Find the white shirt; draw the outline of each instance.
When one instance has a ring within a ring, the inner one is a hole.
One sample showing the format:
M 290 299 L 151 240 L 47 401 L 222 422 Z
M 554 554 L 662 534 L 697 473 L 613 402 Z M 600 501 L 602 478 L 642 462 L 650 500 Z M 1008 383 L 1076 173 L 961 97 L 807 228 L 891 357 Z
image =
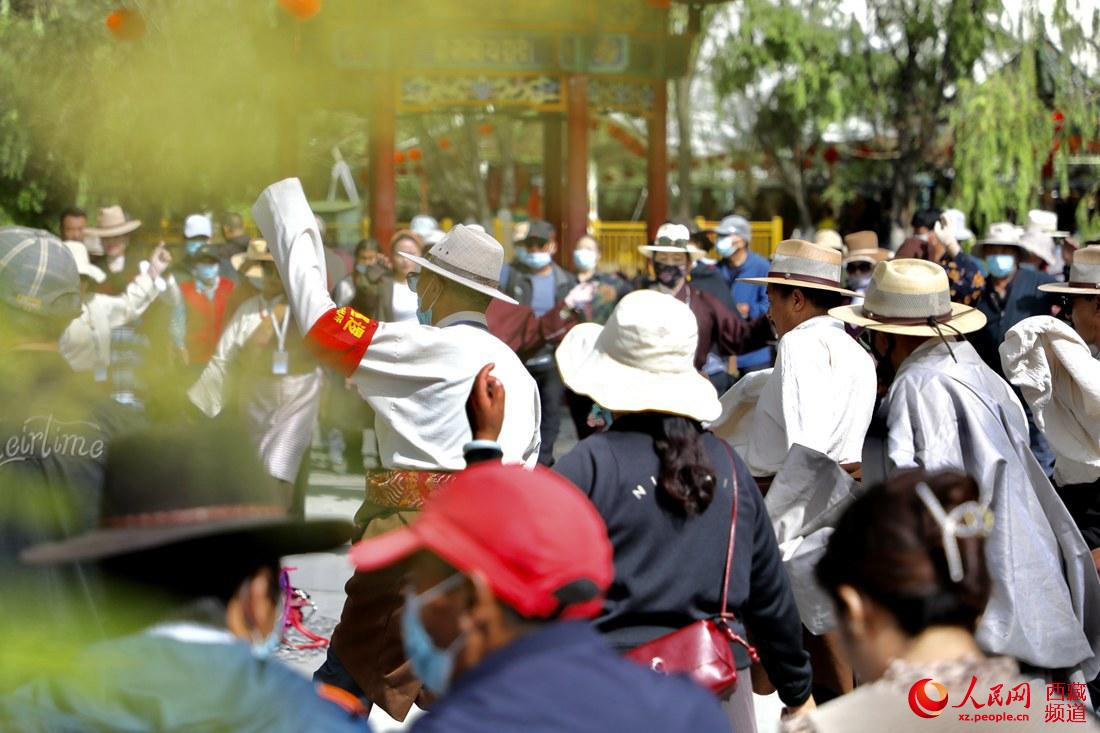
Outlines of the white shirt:
M 417 315 L 418 301 L 416 293 L 409 288 L 407 282 L 394 281 L 393 287 L 392 308 L 394 322 L 418 322 Z
M 465 408 L 475 375 L 484 364 L 495 363 L 494 376 L 503 383 L 507 396 L 505 417 L 500 439 L 505 461 L 535 464 L 539 448 L 540 407 L 537 386 L 514 352 L 486 330 L 484 314 L 457 313 L 433 327 L 414 323 L 382 323 L 367 319 L 349 308 L 337 310 L 325 286 L 324 259 L 316 223 L 297 179 L 285 179 L 265 189 L 251 211 L 270 248 L 288 293 L 292 311 L 311 348 L 322 361 L 353 378 L 362 397 L 373 407 L 381 460 L 384 468 L 455 471 L 465 467 L 462 447 L 472 436 Z
M 210 418 L 220 414 L 224 404 L 225 379 L 229 365 L 234 357 L 266 319 L 272 317 L 272 308 L 283 299 L 281 295 L 267 302 L 260 296 L 255 296 L 242 303 L 234 313 L 229 323 L 225 325 L 214 352 L 199 378 L 187 393 L 191 402 Z
M 777 473 L 793 444 L 799 444 L 825 454 L 840 464 L 861 462 L 864 439 L 874 411 L 877 381 L 873 360 L 857 342 L 846 333 L 841 322 L 829 316 L 817 316 L 800 324 L 783 336 L 778 343 L 776 361 L 760 392 L 752 418 L 747 445 L 743 454 L 754 476 L 771 476 Z M 724 415 L 737 401 L 737 384 L 722 397 Z M 754 386 L 751 380 L 744 389 Z
M 60 351 L 75 372 L 83 372 L 107 369 L 110 363 L 111 330 L 129 323 L 139 318 L 165 287 L 163 279 L 158 278 L 157 283 L 143 271 L 129 284 L 123 294 L 116 296 L 97 293 L 83 302 L 80 315 L 68 325 L 59 342 Z

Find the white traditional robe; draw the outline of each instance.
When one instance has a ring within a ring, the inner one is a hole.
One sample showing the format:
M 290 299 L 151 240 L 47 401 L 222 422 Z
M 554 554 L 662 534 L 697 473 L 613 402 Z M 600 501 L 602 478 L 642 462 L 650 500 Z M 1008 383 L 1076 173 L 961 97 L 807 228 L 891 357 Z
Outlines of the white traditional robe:
M 1008 331 L 999 349 L 1004 373 L 1009 381 L 1018 388 L 1031 409 L 1036 424 L 1050 444 L 1056 456 L 1054 478 L 1059 485 L 1090 484 L 1100 479 L 1100 362 L 1092 354 L 1088 346 L 1071 326 L 1050 316 L 1037 316 L 1022 320 Z
M 134 278 L 121 295 L 114 296 L 96 293 L 82 303 L 81 314 L 70 323 L 62 335 L 59 344 L 60 351 L 75 372 L 101 371 L 104 375 L 110 364 L 111 344 L 111 330 L 125 325 L 140 317 L 166 286 L 162 278 L 153 279 L 143 271 Z M 144 270 L 149 266 L 143 262 Z
M 859 463 L 861 459 L 864 439 L 874 411 L 877 385 L 874 362 L 862 347 L 845 331 L 842 323 L 831 316 L 817 316 L 798 325 L 779 340 L 774 369 L 748 375 L 722 396 L 723 414 L 711 427 L 719 435 L 732 437 L 755 477 L 773 476 L 778 472 L 793 445 L 799 444 L 824 454 L 839 464 Z M 748 410 L 755 398 L 755 409 Z
M 957 470 L 973 476 L 996 521 L 986 544 L 987 563 L 993 582 L 992 595 L 978 630 L 977 640 L 988 653 L 1010 656 L 1045 669 L 1077 669 L 1090 681 L 1100 669 L 1100 582 L 1090 554 L 1078 528 L 1030 451 L 1027 423 L 1023 408 L 1008 384 L 990 369 L 967 340 L 950 343 L 957 361 L 950 356 L 947 345 L 937 339 L 922 344 L 901 365 L 869 433 L 863 461 L 864 481 L 875 484 L 897 469 L 920 467 L 930 471 Z
M 483 313 L 458 313 L 432 327 L 413 323 L 381 323 L 368 319 L 350 308 L 337 308 L 327 291 L 322 247 L 315 220 L 297 179 L 285 179 L 265 189 L 251 211 L 270 247 L 288 294 L 295 318 L 311 349 L 322 361 L 353 379 L 362 397 L 373 407 L 381 462 L 385 468 L 451 472 L 466 467 L 462 448 L 472 435 L 465 408 L 475 376 L 486 363 L 495 363 L 494 375 L 503 384 L 507 395 L 505 417 L 500 439 L 505 461 L 534 464 L 538 457 L 540 413 L 537 385 L 513 351 L 488 332 Z

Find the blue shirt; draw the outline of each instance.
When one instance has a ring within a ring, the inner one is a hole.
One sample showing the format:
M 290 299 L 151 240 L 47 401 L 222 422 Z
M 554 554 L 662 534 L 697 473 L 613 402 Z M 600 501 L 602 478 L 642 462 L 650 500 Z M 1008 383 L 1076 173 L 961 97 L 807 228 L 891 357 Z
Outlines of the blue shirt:
M 664 733 L 705 733 L 730 730 L 730 723 L 713 695 L 686 679 L 662 676 L 616 655 L 589 624 L 581 621 L 551 622 L 546 627 L 522 637 L 494 653 L 456 679 L 448 693 L 411 727 L 414 733 L 484 733 L 489 730 L 495 733 L 605 733 L 615 731 L 660 731 Z
M 543 275 L 531 275 L 532 293 L 530 306 L 536 317 L 540 317 L 551 310 L 555 303 L 555 280 L 553 272 Z
M 751 320 L 765 314 L 769 307 L 766 286 L 737 282 L 737 278 L 751 278 L 766 277 L 770 269 L 770 262 L 756 253 L 750 251 L 745 261 L 739 266 L 734 265 L 727 259 L 718 264 L 719 271 L 730 285 L 733 300 L 738 308 L 738 315 L 747 320 Z M 771 346 L 737 356 L 737 364 L 740 371 L 747 371 L 764 368 L 771 365 L 774 357 Z M 746 305 L 749 313 L 743 312 Z

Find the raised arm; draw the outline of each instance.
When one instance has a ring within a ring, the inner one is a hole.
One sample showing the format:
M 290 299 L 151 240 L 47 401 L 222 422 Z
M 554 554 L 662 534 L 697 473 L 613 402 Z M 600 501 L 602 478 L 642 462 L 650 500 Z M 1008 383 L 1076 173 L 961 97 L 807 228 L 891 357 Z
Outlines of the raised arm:
M 283 281 L 294 317 L 311 350 L 320 361 L 348 376 L 355 372 L 379 324 L 349 308 L 337 308 L 328 291 L 322 242 L 315 220 L 298 179 L 290 178 L 278 182 L 265 189 L 252 208 L 253 217 L 267 242 Z

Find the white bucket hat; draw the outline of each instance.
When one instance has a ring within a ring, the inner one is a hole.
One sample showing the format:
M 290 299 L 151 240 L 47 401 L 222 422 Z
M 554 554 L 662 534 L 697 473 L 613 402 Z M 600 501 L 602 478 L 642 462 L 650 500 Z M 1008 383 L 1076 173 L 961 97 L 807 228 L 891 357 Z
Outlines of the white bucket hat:
M 106 276 L 102 269 L 90 263 L 89 256 L 87 249 L 83 243 L 74 241 L 64 241 L 63 243 L 72 255 L 77 267 L 77 270 L 80 275 L 89 277 L 98 284 L 102 283 L 106 280 Z
M 938 336 L 955 332 L 961 334 L 979 330 L 986 324 L 986 317 L 981 311 L 958 303 L 951 302 L 948 276 L 940 265 L 924 260 L 906 258 L 877 263 L 861 305 L 844 306 L 831 309 L 828 314 L 846 323 L 887 333 L 917 336 Z
M 128 234 L 139 228 L 143 222 L 139 220 L 128 220 L 121 206 L 115 205 L 100 209 L 96 227 L 86 227 L 85 232 L 101 238 L 108 238 Z
M 1069 236 L 1069 232 L 1058 229 L 1057 213 L 1043 210 L 1029 210 L 1028 217 L 1027 229 L 1042 232 L 1051 237 L 1062 238 Z
M 397 254 L 428 270 L 473 290 L 514 305 L 519 303 L 498 290 L 504 255 L 503 246 L 487 233 L 459 224 L 452 229 L 422 257 L 403 252 Z
M 777 246 L 768 275 L 760 278 L 738 278 L 736 281 L 759 285 L 776 284 L 830 291 L 857 298 L 858 294 L 841 286 L 842 257 L 840 251 L 827 246 L 813 243 L 803 240 L 785 240 Z
M 966 215 L 960 209 L 946 209 L 943 213 L 949 224 L 956 241 L 961 242 L 968 241 L 974 238 L 974 233 L 966 227 Z
M 1010 246 L 1025 249 L 1020 241 L 1022 230 L 1014 224 L 1007 222 L 998 222 L 990 225 L 985 236 L 973 248 L 974 255 L 979 257 L 983 256 L 984 246 L 989 245 Z
M 1023 249 L 1041 259 L 1049 266 L 1053 266 L 1057 263 L 1056 256 L 1055 243 L 1053 237 L 1046 233 L 1038 230 L 1028 229 L 1020 236 L 1020 244 Z
M 691 234 L 686 225 L 667 223 L 660 226 L 653 244 L 639 246 L 637 250 L 648 258 L 659 252 L 683 252 L 688 254 L 691 261 L 697 260 L 706 253 L 691 241 Z
M 1100 245 L 1091 245 L 1077 250 L 1074 255 L 1069 277 L 1067 282 L 1052 283 L 1040 285 L 1038 289 L 1042 291 L 1074 295 L 1100 295 Z
M 693 367 L 698 338 L 698 324 L 689 307 L 672 296 L 649 290 L 639 290 L 626 295 L 615 308 L 605 326 L 593 323 L 580 324 L 569 331 L 556 351 L 557 361 L 564 383 L 575 392 L 586 395 L 607 410 L 626 412 L 652 411 L 680 415 L 704 422 L 716 420 L 722 412 L 716 389 Z

